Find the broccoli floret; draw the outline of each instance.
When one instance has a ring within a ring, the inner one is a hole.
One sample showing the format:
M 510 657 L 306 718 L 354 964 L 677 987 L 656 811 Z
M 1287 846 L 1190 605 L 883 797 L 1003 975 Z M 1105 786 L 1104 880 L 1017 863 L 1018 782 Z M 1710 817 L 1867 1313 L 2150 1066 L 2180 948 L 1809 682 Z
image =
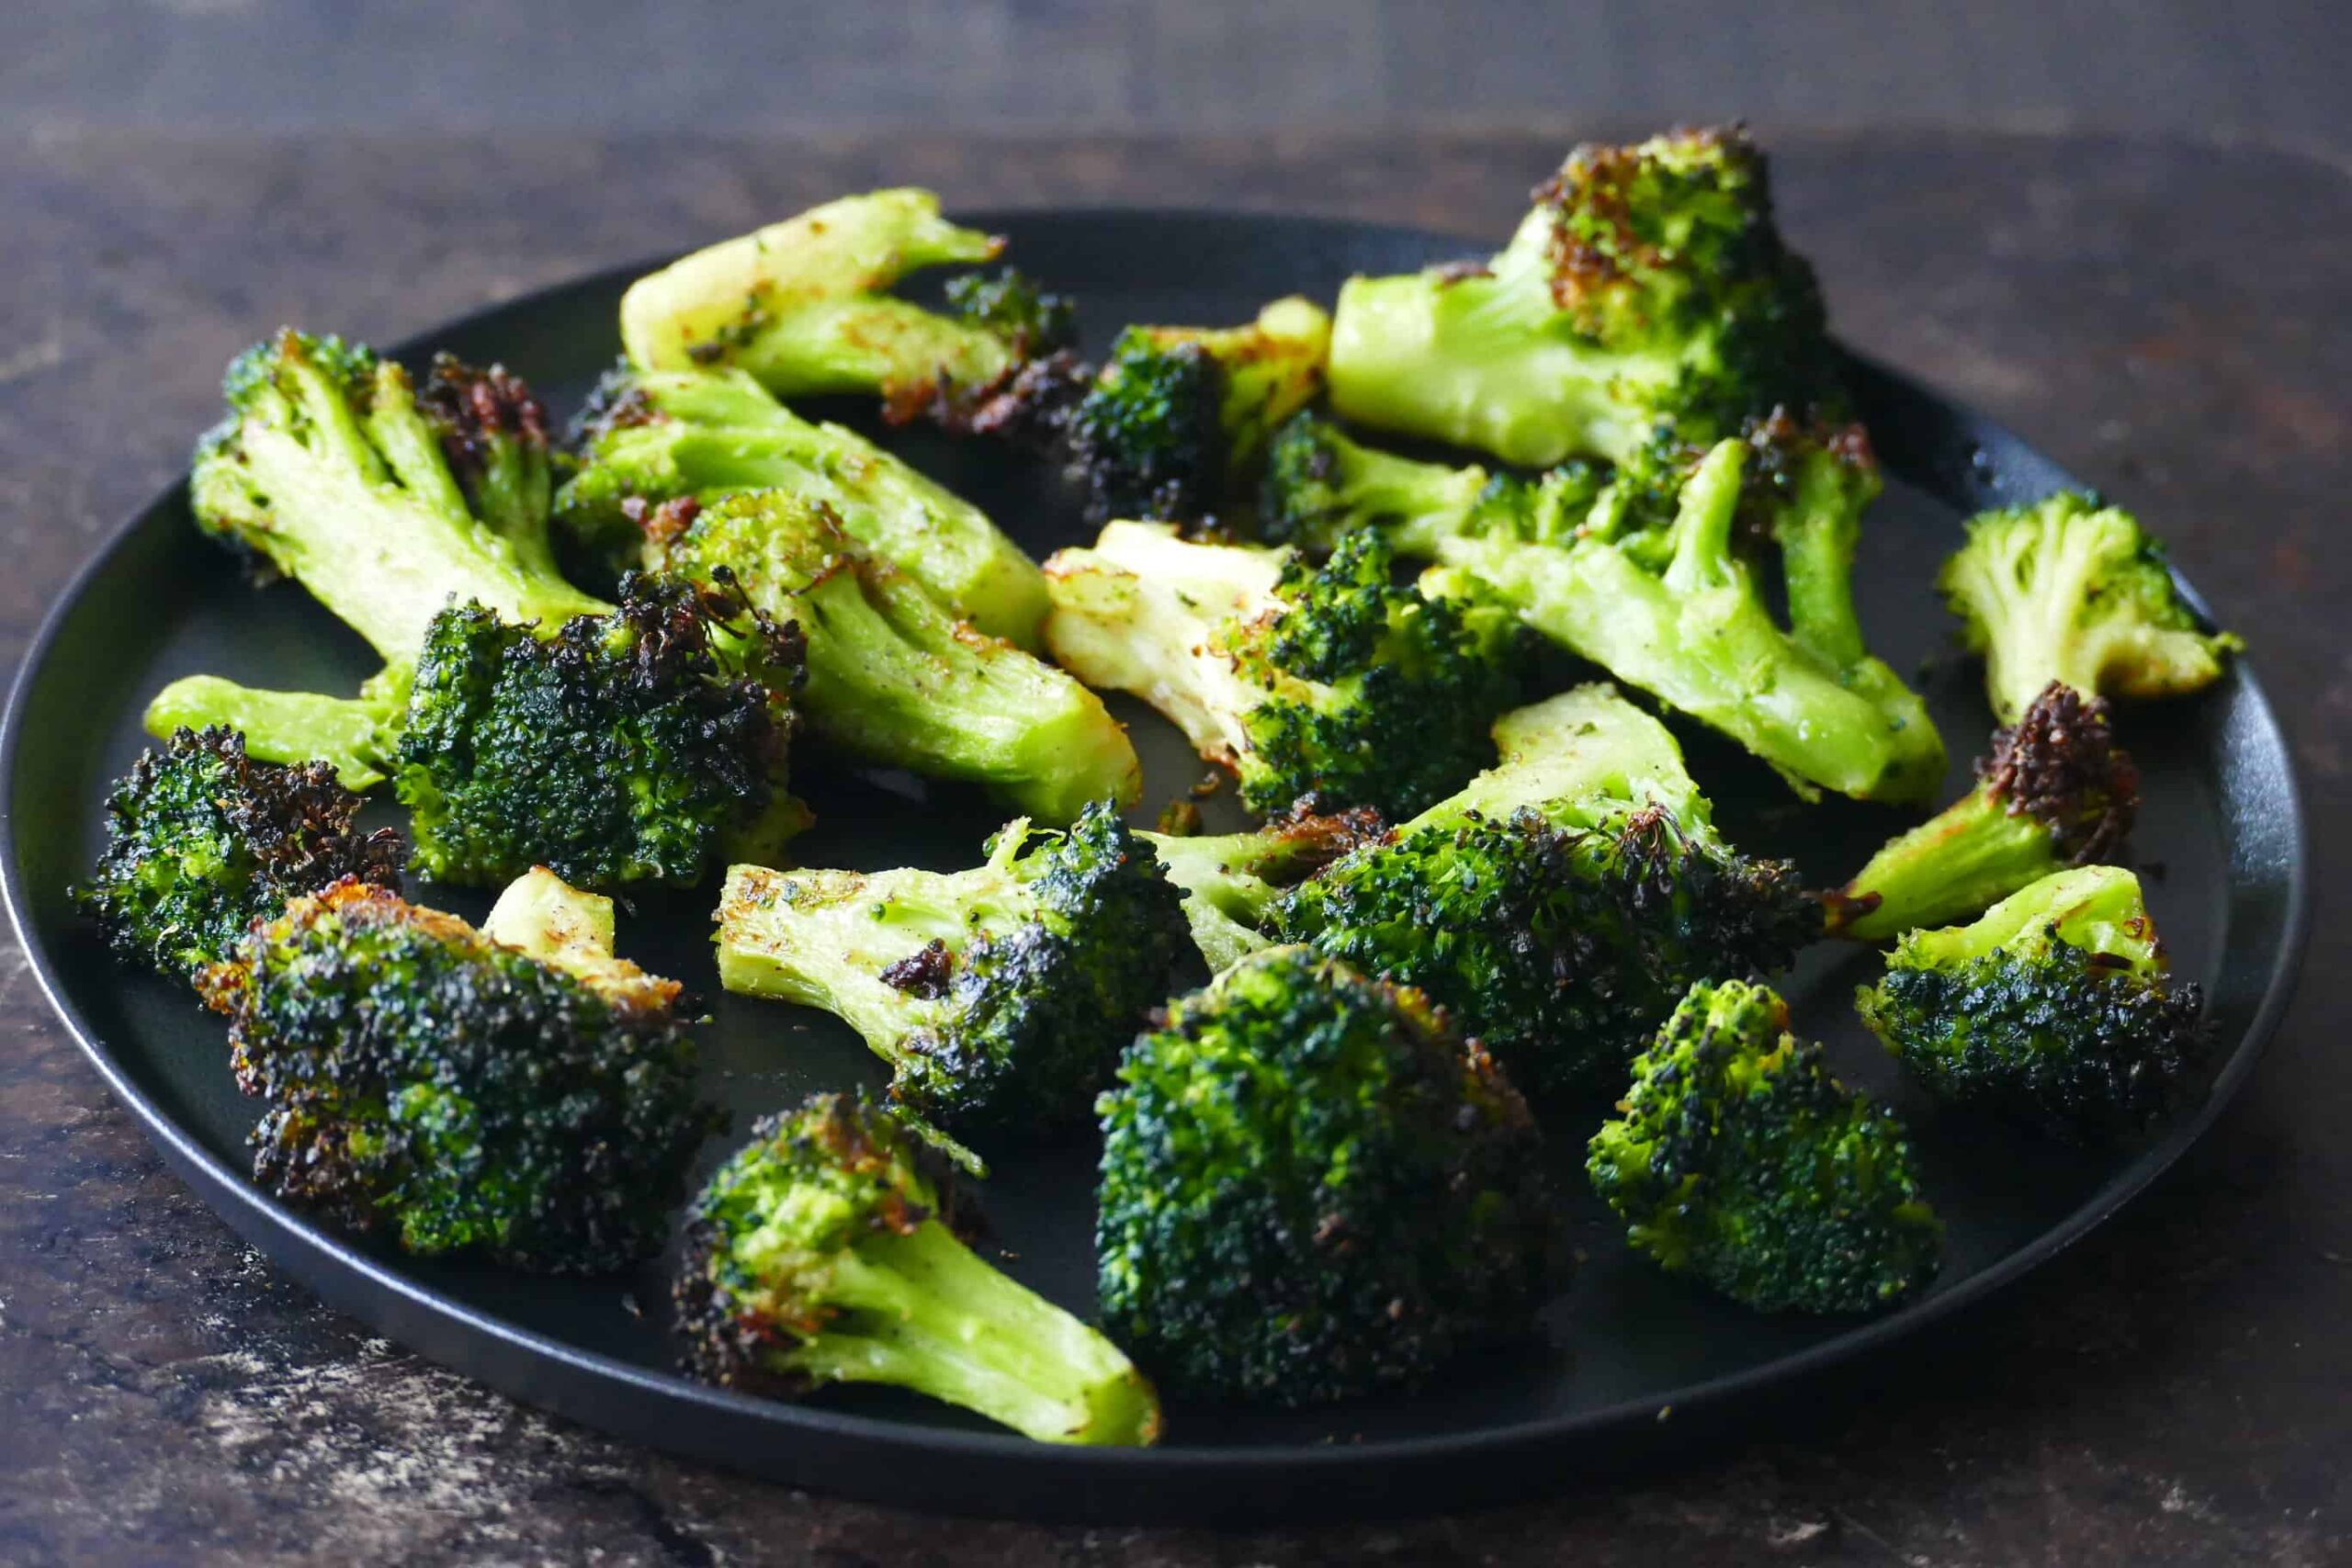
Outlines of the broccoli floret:
M 1922 702 L 1881 661 L 1863 653 L 1851 596 L 1850 566 L 1860 511 L 1881 487 L 1873 459 L 1856 428 L 1808 430 L 1777 418 L 1699 453 L 1660 446 L 1619 467 L 1603 486 L 1591 469 L 1572 466 L 1531 481 L 1365 449 L 1327 423 L 1303 415 L 1278 436 L 1261 511 L 1281 536 L 1317 545 L 1374 529 L 1401 554 L 1442 563 L 1422 586 L 1513 613 L 1536 632 L 1740 742 L 1808 796 L 1817 789 L 1890 803 L 1925 800 L 1943 774 L 1944 748 Z M 1788 630 L 1775 620 L 1758 570 L 1743 557 L 1744 541 L 1760 534 L 1778 541 L 1791 617 Z
M 844 197 L 692 254 L 633 283 L 621 299 L 620 329 L 628 361 L 641 371 L 678 371 L 731 366 L 747 372 L 780 398 L 831 393 L 877 394 L 911 413 L 934 399 L 973 396 L 1012 374 L 1030 353 L 1050 345 L 1032 341 L 1056 313 L 1044 299 L 1016 309 L 1010 298 L 1022 285 L 999 286 L 1007 298 L 992 303 L 968 295 L 960 313 L 938 313 L 886 292 L 906 276 L 929 266 L 993 261 L 1003 250 L 1004 240 L 944 220 L 934 193 L 901 187 Z
M 893 1096 L 950 1126 L 1022 1132 L 1066 1123 L 1083 1115 L 1122 1045 L 1168 992 L 1172 971 L 1187 947 L 1181 897 L 1155 858 L 1105 803 L 1089 807 L 1067 832 L 1034 839 L 1026 821 L 1014 821 L 994 838 L 983 866 L 949 874 L 905 868 L 873 874 L 733 867 L 717 916 L 720 981 L 730 991 L 779 998 L 838 1014 L 893 1068 Z
M 347 879 L 255 926 L 232 958 L 199 976 L 204 999 L 229 1018 L 237 1081 L 269 1106 L 252 1134 L 256 1182 L 356 1232 L 387 1235 L 417 1255 L 476 1250 L 497 1261 L 540 1273 L 604 1273 L 626 1268 L 658 1249 L 692 1154 L 716 1121 L 695 1097 L 695 1048 L 674 1008 L 678 986 L 618 963 L 588 977 L 377 886 Z
M 1423 1381 L 1459 1350 L 1525 1334 L 1567 1265 L 1537 1130 L 1521 1099 L 1477 1044 L 1461 1040 L 1426 999 L 1300 948 L 1283 946 L 1248 956 L 1201 990 L 1170 1004 L 1164 1023 L 1131 1045 L 1100 1106 L 1104 1137 L 1097 1238 L 1103 1322 L 1166 1385 L 1192 1393 L 1300 1405 Z
M 1257 829 L 1234 834 L 1182 836 L 1148 832 L 1136 835 L 1155 852 L 1169 878 L 1183 894 L 1183 908 L 1195 944 L 1211 973 L 1221 972 L 1243 955 L 1272 943 L 1264 930 L 1272 906 L 1283 892 L 1355 848 L 1382 839 L 1386 829 L 1377 813 L 1362 808 L 1332 813 L 1318 813 L 1311 797 Z
M 1774 223 L 1765 158 L 1740 129 L 1676 131 L 1631 147 L 1581 146 L 1533 197 L 1534 205 L 1506 248 L 1484 266 L 1447 265 L 1401 276 L 1351 278 L 1341 288 L 1333 321 L 1329 374 L 1333 408 L 1365 423 L 1483 449 L 1516 465 L 1544 466 L 1576 455 L 1624 460 L 1669 429 L 1679 443 L 1713 443 L 1780 408 L 1832 413 L 1843 401 L 1812 268 L 1784 246 Z
M 798 708 L 819 738 L 874 761 L 928 776 L 980 783 L 1017 810 L 1052 826 L 1066 825 L 1100 799 L 1130 806 L 1141 794 L 1140 764 L 1126 734 L 1094 694 L 1063 671 L 961 621 L 910 577 L 865 552 L 841 529 L 829 507 L 786 491 L 745 492 L 707 508 L 688 499 L 665 503 L 648 519 L 650 558 L 659 570 L 724 593 L 738 593 L 779 624 L 797 623 L 806 640 L 807 682 Z
M 1830 896 L 1830 932 L 1867 942 L 1969 917 L 2056 871 L 2109 860 L 2129 835 L 2139 806 L 2138 773 L 2129 755 L 2114 743 L 2107 702 L 2053 682 L 2037 697 L 2016 724 L 1994 733 L 1989 755 L 1977 761 L 1975 788 L 1930 820 L 1894 838 L 1878 852 L 1845 888 Z
M 746 490 L 781 488 L 831 506 L 842 530 L 879 558 L 899 567 L 980 630 L 1034 649 L 1046 604 L 1045 583 L 1036 565 L 979 510 L 894 456 L 842 425 L 807 422 L 791 412 L 743 371 L 634 372 L 624 369 L 606 378 L 575 434 L 588 463 L 559 493 L 555 525 L 575 557 L 608 578 L 642 564 L 645 542 L 641 523 L 649 505 L 684 494 L 708 503 Z
M 1277 813 L 1309 793 L 1329 806 L 1409 815 L 1457 786 L 1493 758 L 1487 727 L 1517 696 L 1522 635 L 1512 619 L 1393 584 L 1387 544 L 1371 532 L 1350 537 L 1320 569 L 1293 551 L 1183 542 L 1170 525 L 1118 522 L 1105 526 L 1094 548 L 1058 551 L 1046 568 L 1054 606 L 1045 632 L 1054 658 L 1091 686 L 1136 694 L 1180 726 L 1204 757 L 1235 771 L 1244 804 L 1260 814 Z
M 1760 1311 L 1865 1313 L 1898 1302 L 1924 1286 L 1937 1271 L 1942 1227 L 1920 1192 L 1905 1132 L 1893 1114 L 1841 1085 L 1826 1068 L 1820 1047 L 1793 1038 L 1782 999 L 1763 986 L 1728 981 L 1695 986 L 1634 1066 L 1631 1090 L 1589 1145 L 1588 1170 L 1596 1190 L 1628 1224 L 1630 1243 L 1670 1271 L 1690 1273 L 1737 1302 Z
M 241 734 L 219 728 L 175 730 L 161 751 L 145 750 L 108 795 L 107 840 L 89 882 L 74 889 L 75 903 L 100 924 L 118 954 L 188 979 L 229 956 L 254 920 L 273 917 L 295 896 L 315 893 L 347 876 L 396 890 L 405 849 L 394 829 L 360 832 L 354 826 L 362 800 L 338 784 L 326 763 L 281 766 L 250 759 Z
M 2220 678 L 2223 657 L 2244 646 L 2235 635 L 2203 632 L 2172 580 L 2160 546 L 2130 513 L 2082 492 L 2061 492 L 2035 504 L 1984 513 L 1969 521 L 1967 543 L 1943 565 L 1937 582 L 1954 614 L 1962 618 L 1967 647 L 1986 658 L 1987 694 L 2001 722 L 2014 724 L 2039 694 L 2054 680 L 2090 696 L 2150 698 L 2194 693 Z
M 1025 362 L 1070 349 L 1077 338 L 1076 303 L 1069 297 L 1046 289 L 1038 281 L 1010 266 L 990 272 L 962 275 L 948 281 L 944 291 L 950 311 L 967 322 L 985 330 L 1010 344 L 1018 357 Z
M 941 1160 L 889 1112 L 829 1093 L 759 1123 L 750 1143 L 717 1172 L 693 1206 L 674 1296 L 687 1368 L 706 1381 L 788 1399 L 837 1382 L 897 1385 L 974 1411 L 1043 1442 L 1144 1446 L 1158 1439 L 1161 1420 L 1155 1392 L 1121 1352 L 1098 1333 L 983 1261 L 956 1235 Z
M 416 869 L 435 881 L 494 885 L 544 863 L 572 882 L 608 887 L 647 880 L 695 883 L 725 855 L 773 852 L 805 821 L 804 808 L 782 788 L 794 718 L 786 698 L 798 676 L 798 638 L 756 614 L 680 583 L 630 577 L 615 610 L 573 617 L 548 638 L 472 604 L 444 610 L 431 621 L 414 666 L 400 665 L 357 699 L 252 690 L 211 676 L 171 684 L 151 703 L 146 722 L 157 733 L 200 721 L 243 727 L 257 754 L 325 758 L 356 788 L 387 775 L 411 812 Z
M 1695 980 L 1783 968 L 1821 930 L 1820 909 L 1788 863 L 1741 856 L 1722 840 L 1669 733 L 1603 685 L 1579 689 L 1509 716 L 1497 728 L 1506 761 L 1391 835 L 1359 847 L 1268 902 L 1254 928 L 1277 940 L 1305 942 L 1366 971 L 1422 988 L 1485 1043 L 1529 1093 L 1548 1096 L 1615 1082 Z
M 1863 1020 L 1939 1098 L 2033 1122 L 2063 1137 L 2091 1142 L 2141 1129 L 2176 1104 L 2207 1052 L 2199 986 L 2168 984 L 2166 960 L 2134 874 L 2119 867 L 2089 866 L 2053 874 L 2003 900 L 1969 926 L 1910 931 L 1892 949 L 1883 980 L 1856 993 Z

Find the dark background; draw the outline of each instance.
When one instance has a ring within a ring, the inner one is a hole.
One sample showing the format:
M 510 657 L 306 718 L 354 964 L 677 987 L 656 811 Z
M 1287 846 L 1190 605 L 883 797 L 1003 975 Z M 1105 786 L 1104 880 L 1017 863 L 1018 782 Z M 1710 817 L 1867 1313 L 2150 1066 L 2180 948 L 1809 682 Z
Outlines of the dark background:
M 1988 1310 L 1675 1469 L 1615 1480 L 1561 1473 L 1547 1497 L 1480 1516 L 1245 1535 L 945 1522 L 789 1492 L 664 1460 L 514 1405 L 365 1333 L 245 1250 L 161 1165 L 53 1021 L 10 937 L 0 936 L 0 1562 L 606 1562 L 1289 1568 L 1649 1563 L 2323 1563 L 2352 1561 L 2352 995 L 2330 888 L 2352 869 L 2352 660 L 2344 637 L 2352 367 L 2352 52 L 2334 7 L 2308 5 L 1564 5 L 923 3 L 897 6 L 347 5 L 273 0 L 0 0 L 0 661 L 12 661 L 72 567 L 183 465 L 229 354 L 286 319 L 385 339 L 592 268 L 717 238 L 843 190 L 919 181 L 962 205 L 1154 201 L 1332 212 L 1498 236 L 1570 140 L 1745 113 L 1775 150 L 1784 227 L 1820 266 L 1842 336 L 2010 424 L 2150 517 L 2226 622 L 2245 631 L 2294 741 L 2319 851 L 2317 934 L 2299 1000 L 2249 1091 L 2174 1174 L 2103 1231 Z

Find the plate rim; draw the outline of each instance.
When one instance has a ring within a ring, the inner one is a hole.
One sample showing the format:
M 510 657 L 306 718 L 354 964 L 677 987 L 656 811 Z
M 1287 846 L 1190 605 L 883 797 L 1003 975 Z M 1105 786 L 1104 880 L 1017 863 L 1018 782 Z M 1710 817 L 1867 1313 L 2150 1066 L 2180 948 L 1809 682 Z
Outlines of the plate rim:
M 871 1459 L 927 1458 L 981 1461 L 993 1473 L 1006 1464 L 1111 1487 L 1107 1498 L 1081 1488 L 1056 1507 L 989 1506 L 984 1498 L 944 1506 L 963 1512 L 1111 1520 L 1203 1517 L 1190 1494 L 1171 1510 L 1132 1484 L 1156 1477 L 1247 1483 L 1250 1495 L 1227 1498 L 1236 1517 L 1295 1517 L 1315 1512 L 1314 1499 L 1282 1495 L 1280 1483 L 1528 1458 L 1577 1440 L 1656 1426 L 1663 1411 L 1699 1414 L 1812 1380 L 1950 1320 L 2054 1258 L 2139 1196 L 2211 1130 L 2259 1064 L 2292 999 L 2309 939 L 2311 850 L 2303 789 L 2288 731 L 2250 660 L 2233 660 L 2230 680 L 2279 744 L 2285 899 L 2276 950 L 2252 1017 L 2198 1108 L 2181 1116 L 2072 1212 L 2014 1250 L 1942 1291 L 1808 1347 L 1657 1396 L 1455 1430 L 1344 1444 L 1262 1442 L 1130 1449 L 1048 1446 L 1010 1433 L 960 1430 L 735 1393 L 560 1340 L 448 1296 L 277 1202 L 199 1142 L 132 1081 L 128 1068 L 67 997 L 53 961 L 32 924 L 17 846 L 15 790 L 28 699 L 62 626 L 156 509 L 186 502 L 185 473 L 119 521 L 60 586 L 15 668 L 0 720 L 0 894 L 42 997 L 117 1100 L 130 1110 L 168 1166 L 237 1232 L 333 1306 L 514 1399 L 582 1420 L 638 1447 L 670 1450 L 778 1479 L 790 1470 L 680 1431 L 667 1440 L 621 1429 L 537 1374 L 558 1369 L 593 1380 L 596 1397 L 620 1390 L 666 1404 L 679 1416 L 707 1411 L 808 1442 L 846 1438 Z M 1367 237 L 1483 243 L 1440 230 L 1321 213 L 1142 205 L 984 207 L 956 216 L 989 230 L 1045 222 L 1267 223 Z M 385 352 L 402 359 L 551 295 L 612 285 L 674 259 L 673 253 L 558 278 L 403 336 Z M 1842 349 L 1860 372 L 1932 405 L 1983 444 L 1997 440 L 2071 473 L 2012 430 L 1892 364 Z M 842 1456 L 828 1457 L 824 1481 L 795 1482 L 904 1506 L 907 1497 L 842 1478 Z M 479 1342 L 489 1357 L 415 1345 L 410 1332 L 419 1321 Z M 1448 1500 L 1437 1495 L 1392 1502 L 1391 1507 L 1430 1512 Z M 2206 600 L 2175 570 L 2175 581 L 2210 625 Z M 510 1374 L 499 1353 L 521 1353 Z

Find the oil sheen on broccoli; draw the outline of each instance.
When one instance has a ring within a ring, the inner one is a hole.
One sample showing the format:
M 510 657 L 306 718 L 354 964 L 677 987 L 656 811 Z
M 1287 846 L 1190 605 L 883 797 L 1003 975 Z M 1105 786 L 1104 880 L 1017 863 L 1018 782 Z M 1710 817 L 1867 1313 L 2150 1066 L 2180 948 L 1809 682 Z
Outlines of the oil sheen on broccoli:
M 819 1007 L 845 1020 L 893 1069 L 892 1095 L 951 1127 L 1031 1133 L 1082 1119 L 1122 1046 L 1167 993 L 1188 944 L 1179 893 L 1107 803 L 1088 808 L 1066 833 L 1034 834 L 1024 820 L 998 834 L 982 866 L 950 874 L 905 869 L 870 874 L 733 867 L 718 914 L 718 965 L 727 989 Z
M 1393 584 L 1387 543 L 1373 532 L 1351 536 L 1319 569 L 1295 551 L 1184 542 L 1170 525 L 1119 522 L 1107 525 L 1093 548 L 1058 551 L 1046 567 L 1053 602 L 1046 639 L 1056 660 L 1092 687 L 1134 693 L 1178 725 L 1204 757 L 1235 772 L 1246 807 L 1269 816 L 1310 795 L 1327 807 L 1370 807 L 1390 816 L 1411 815 L 1459 785 L 1494 759 L 1487 728 L 1517 698 L 1521 635 L 1512 618 Z
M 1298 1405 L 1424 1382 L 1458 1351 L 1524 1335 L 1566 1269 L 1558 1213 L 1527 1107 L 1480 1048 L 1462 1041 L 1427 1000 L 1299 947 L 1255 953 L 1169 1008 L 1163 1023 L 1134 1043 L 1100 1105 L 1104 1138 L 1097 1236 L 1103 1323 L 1166 1387 L 1190 1394 Z
M 1970 925 L 1907 932 L 1890 952 L 1883 978 L 1856 994 L 1862 1019 L 1939 1099 L 2025 1121 L 2068 1139 L 2089 1142 L 2138 1131 L 2177 1103 L 2206 1053 L 2199 987 L 2169 982 L 2166 957 L 2133 874 L 2114 866 L 2088 866 L 2052 874 L 2001 901 Z
M 528 1271 L 597 1274 L 626 1269 L 659 1248 L 692 1154 L 714 1122 L 695 1094 L 695 1048 L 674 1008 L 678 987 L 614 960 L 587 971 L 529 950 L 547 951 L 545 909 L 507 912 L 518 942 L 503 941 L 498 915 L 482 930 L 356 879 L 292 900 L 276 919 L 256 925 L 234 955 L 199 977 L 200 994 L 228 1018 L 238 1084 L 268 1106 L 253 1134 L 255 1180 L 283 1200 L 422 1256 L 467 1251 Z
M 1767 1312 L 1862 1313 L 1896 1303 L 1922 1289 L 1937 1271 L 1942 1227 L 1920 1192 L 1906 1136 L 1893 1114 L 1838 1083 L 1825 1066 L 1819 1046 L 1794 1038 L 1782 999 L 1763 986 L 1728 980 L 1695 986 L 1634 1066 L 1633 1083 L 1619 1111 L 1589 1141 L 1588 1170 L 1596 1190 L 1628 1224 L 1631 1245 L 1670 1271 L 1690 1274 L 1745 1305 Z
M 1984 513 L 1969 521 L 1967 542 L 1941 567 L 1937 584 L 1963 625 L 1967 646 L 1985 658 L 1988 696 L 2000 721 L 2012 724 L 2052 681 L 2090 696 L 2151 698 L 2195 693 L 2220 678 L 2224 656 L 2244 645 L 2233 634 L 2206 634 L 2172 580 L 2160 546 L 2131 513 L 2084 492 L 2062 492 L 2033 504 Z
M 793 1399 L 838 1382 L 895 1385 L 971 1410 L 1042 1442 L 1144 1446 L 1158 1439 L 1161 1419 L 1155 1392 L 1119 1349 L 1095 1331 L 980 1259 L 958 1235 L 943 1161 L 888 1111 L 826 1093 L 762 1122 L 693 1203 L 674 1295 L 686 1366 L 704 1380 L 749 1392 Z

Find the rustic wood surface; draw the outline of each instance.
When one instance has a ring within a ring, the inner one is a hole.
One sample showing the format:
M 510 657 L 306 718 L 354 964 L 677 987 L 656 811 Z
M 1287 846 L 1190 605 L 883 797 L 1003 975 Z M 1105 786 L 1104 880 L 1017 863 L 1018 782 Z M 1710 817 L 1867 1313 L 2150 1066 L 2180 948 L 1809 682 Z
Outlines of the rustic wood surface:
M 2153 518 L 2227 622 L 2246 631 L 2295 742 L 2316 830 L 2321 909 L 2312 959 L 2287 1027 L 2243 1100 L 2155 1191 L 2021 1288 L 1790 1426 L 1670 1472 L 1473 1517 L 1244 1536 L 945 1521 L 808 1495 L 671 1461 L 518 1407 L 369 1336 L 260 1261 L 166 1173 L 47 1010 L 11 937 L 0 953 L 0 1562 L 774 1562 L 829 1568 L 873 1564 L 1393 1564 L 2339 1562 L 2352 1548 L 2345 1479 L 2352 1448 L 2352 1145 L 2342 1130 L 2352 1090 L 2352 993 L 2325 889 L 2352 869 L 2352 655 L 2347 654 L 2352 333 L 2352 190 L 2340 169 L 2283 153 L 2147 141 L 1926 133 L 1781 137 L 1784 226 L 1817 260 L 1849 341 L 2007 421 Z M 267 140 L 56 134 L 0 152 L 0 654 L 12 662 L 69 570 L 181 465 L 230 353 L 284 320 L 384 339 L 584 270 L 726 233 L 845 188 L 917 180 L 964 204 L 1186 202 L 1351 214 L 1499 234 L 1565 138 L 1108 140 L 1076 148 L 945 140 Z

